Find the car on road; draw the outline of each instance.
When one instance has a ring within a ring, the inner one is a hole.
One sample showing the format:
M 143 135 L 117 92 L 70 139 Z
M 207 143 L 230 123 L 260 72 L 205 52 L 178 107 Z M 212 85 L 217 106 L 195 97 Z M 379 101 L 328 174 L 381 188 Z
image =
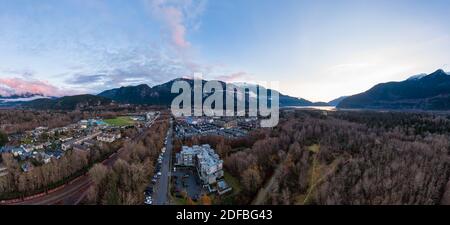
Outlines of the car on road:
M 144 190 L 144 195 L 147 196 L 152 196 L 153 192 L 153 187 L 149 186 L 151 187 L 146 188 L 145 192 Z
M 157 176 L 161 176 L 162 174 L 163 173 L 159 172 L 158 171 Z
M 153 200 L 151 196 L 147 196 L 145 200 L 145 204 L 148 205 L 152 205 L 153 204 Z

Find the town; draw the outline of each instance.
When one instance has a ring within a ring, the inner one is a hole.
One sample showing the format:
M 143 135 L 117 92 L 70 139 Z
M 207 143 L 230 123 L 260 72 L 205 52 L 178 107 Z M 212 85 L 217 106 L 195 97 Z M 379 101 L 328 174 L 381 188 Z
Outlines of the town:
M 25 172 L 32 170 L 34 166 L 50 163 L 51 160 L 59 160 L 67 151 L 75 151 L 89 154 L 91 150 L 99 146 L 106 145 L 114 142 L 123 138 L 130 138 L 123 134 L 126 130 L 132 128 L 141 129 L 149 126 L 160 112 L 145 112 L 129 114 L 108 119 L 96 118 L 81 120 L 79 122 L 62 127 L 49 129 L 48 127 L 37 127 L 33 130 L 27 131 L 22 134 L 18 134 L 12 135 L 9 141 L 11 143 L 21 143 L 18 145 L 7 145 L 0 148 L 0 154 L 5 153 L 11 153 L 20 163 L 21 169 Z M 3 171 L 0 175 L 7 175 Z
M 250 130 L 255 129 L 259 127 L 259 120 L 255 117 L 249 117 L 245 118 L 237 117 L 205 117 L 177 117 L 176 135 L 181 138 L 186 138 L 196 136 L 203 136 L 214 135 L 223 136 L 229 138 L 237 138 L 245 136 Z
M 145 200 L 145 204 L 165 204 L 171 200 L 166 197 L 170 194 L 173 203 L 182 199 L 189 199 L 196 202 L 211 195 L 223 195 L 233 190 L 224 178 L 223 161 L 214 149 L 208 144 L 187 146 L 189 145 L 184 145 L 179 149 L 173 150 L 173 138 L 181 140 L 187 140 L 194 137 L 220 136 L 229 139 L 233 139 L 245 137 L 252 129 L 258 128 L 259 122 L 256 117 L 243 118 L 235 117 L 178 117 L 170 121 L 171 126 L 175 126 L 175 134 L 172 136 L 171 129 L 168 131 L 164 140 L 164 146 L 155 162 L 156 166 L 152 179 L 145 191 L 146 196 Z
M 65 183 L 77 181 L 77 176 L 83 175 L 78 171 L 85 171 L 92 175 L 96 163 L 100 162 L 113 168 L 120 156 L 116 153 L 141 148 L 135 145 L 149 141 L 141 139 L 152 138 L 151 127 L 159 117 L 159 123 L 167 121 L 169 125 L 165 133 L 165 137 L 154 137 L 157 142 L 161 141 L 157 156 L 151 156 L 152 165 L 145 169 L 151 172 L 150 176 L 146 177 L 143 204 L 152 205 L 179 204 L 190 204 L 187 200 L 197 204 L 211 201 L 206 199 L 216 198 L 230 193 L 234 190 L 224 168 L 224 161 L 215 147 L 209 143 L 197 144 L 191 144 L 192 139 L 199 138 L 219 137 L 228 140 L 239 140 L 246 137 L 253 130 L 259 128 L 258 118 L 254 117 L 174 117 L 164 114 L 160 119 L 161 111 L 136 111 L 138 112 L 117 113 L 88 117 L 61 127 L 54 127 L 38 126 L 31 130 L 13 133 L 9 135 L 7 144 L 0 148 L 0 154 L 13 156 L 10 160 L 15 160 L 22 174 L 26 174 L 45 165 L 57 162 L 69 155 L 76 161 L 89 161 L 81 164 L 83 166 L 62 177 Z M 8 177 L 7 157 L 0 164 L 0 177 Z M 80 202 L 89 203 L 91 199 L 78 196 Z M 3 200 L 3 202 L 28 202 L 19 199 Z M 26 198 L 38 202 L 40 198 L 36 198 L 32 195 Z M 35 193 L 31 188 L 30 193 Z M 64 164 L 54 164 L 60 166 Z

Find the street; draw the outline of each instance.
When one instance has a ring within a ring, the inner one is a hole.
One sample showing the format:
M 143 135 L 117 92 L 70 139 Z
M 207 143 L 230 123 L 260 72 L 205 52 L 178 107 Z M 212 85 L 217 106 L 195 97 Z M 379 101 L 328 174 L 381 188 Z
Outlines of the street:
M 161 175 L 158 180 L 154 187 L 154 192 L 153 197 L 154 201 L 154 205 L 165 205 L 169 203 L 169 197 L 168 199 L 169 191 L 169 179 L 171 172 L 171 160 L 173 145 L 172 146 L 172 141 L 173 125 L 171 121 L 169 129 L 169 134 L 167 138 L 166 150 L 164 154 L 163 153 L 163 158 L 161 168 Z

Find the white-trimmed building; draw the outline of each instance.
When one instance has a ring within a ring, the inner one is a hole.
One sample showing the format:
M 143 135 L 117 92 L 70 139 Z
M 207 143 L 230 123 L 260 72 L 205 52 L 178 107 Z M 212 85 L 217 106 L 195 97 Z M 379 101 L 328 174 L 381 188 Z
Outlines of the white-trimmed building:
M 66 151 L 70 149 L 75 145 L 80 145 L 84 142 L 88 140 L 90 140 L 102 134 L 100 133 L 102 132 L 98 132 L 76 139 L 71 140 L 62 144 L 61 146 L 62 150 Z
M 121 134 L 119 133 L 115 133 L 117 134 L 104 134 L 97 136 L 97 140 L 103 142 L 111 143 L 120 138 L 121 138 Z
M 201 180 L 204 184 L 213 184 L 217 182 L 224 175 L 223 168 L 223 160 L 220 159 L 219 155 L 215 153 L 213 149 L 207 144 L 201 146 L 195 145 L 191 147 L 183 146 L 181 152 L 177 154 L 177 164 L 181 166 L 187 166 L 196 167 L 199 176 Z

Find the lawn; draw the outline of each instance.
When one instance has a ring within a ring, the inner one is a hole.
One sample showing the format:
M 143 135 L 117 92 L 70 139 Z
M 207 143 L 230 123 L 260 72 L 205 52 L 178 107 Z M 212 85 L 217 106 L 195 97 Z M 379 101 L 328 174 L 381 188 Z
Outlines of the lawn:
M 236 198 L 240 193 L 242 189 L 241 185 L 237 178 L 234 177 L 230 174 L 226 172 L 225 171 L 224 178 L 225 180 L 230 187 L 232 187 L 232 191 L 231 193 L 227 193 L 223 196 L 222 196 L 220 201 L 218 202 L 212 201 L 215 202 L 216 204 L 229 205 L 237 204 L 235 197 Z
M 316 144 L 310 146 L 309 145 L 308 150 L 314 153 L 318 153 L 320 149 L 320 145 Z
M 226 182 L 227 182 L 230 187 L 232 187 L 233 193 L 238 194 L 241 190 L 241 186 L 238 180 L 230 174 L 227 172 L 224 173 L 224 178 Z
M 104 122 L 111 126 L 124 126 L 133 125 L 135 122 L 129 117 L 124 116 L 120 117 L 117 117 L 113 119 L 105 119 Z

